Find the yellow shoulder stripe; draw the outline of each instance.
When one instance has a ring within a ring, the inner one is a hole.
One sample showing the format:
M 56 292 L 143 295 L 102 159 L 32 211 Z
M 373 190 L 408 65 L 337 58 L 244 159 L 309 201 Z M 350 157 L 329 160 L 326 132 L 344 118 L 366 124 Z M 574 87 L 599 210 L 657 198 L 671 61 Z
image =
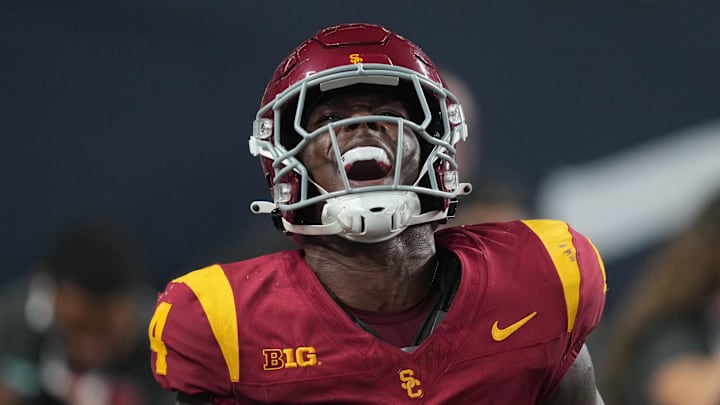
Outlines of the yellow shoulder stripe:
M 148 331 L 151 351 L 156 352 L 155 372 L 159 375 L 167 375 L 167 357 L 168 353 L 166 344 L 162 341 L 162 336 L 172 304 L 163 301 L 158 303 L 158 304 L 149 324 Z
M 239 362 L 239 343 L 237 325 L 237 317 L 234 298 L 230 284 L 222 269 L 219 265 L 213 265 L 187 274 L 172 281 L 186 284 L 194 293 L 199 301 L 208 319 L 212 331 L 219 345 L 226 363 L 231 381 L 238 382 L 240 373 Z
M 572 237 L 568 229 L 567 224 L 561 221 L 551 220 L 527 220 L 523 221 L 540 239 L 551 258 L 562 284 L 567 311 L 567 332 L 571 332 L 573 329 L 579 305 L 581 276 L 579 267 L 576 258 L 576 249 L 572 243 Z
M 606 271 L 605 268 L 604 263 L 595 245 L 588 238 L 588 241 L 593 248 L 599 263 L 602 274 L 603 280 L 603 293 L 606 293 L 608 288 L 607 285 Z

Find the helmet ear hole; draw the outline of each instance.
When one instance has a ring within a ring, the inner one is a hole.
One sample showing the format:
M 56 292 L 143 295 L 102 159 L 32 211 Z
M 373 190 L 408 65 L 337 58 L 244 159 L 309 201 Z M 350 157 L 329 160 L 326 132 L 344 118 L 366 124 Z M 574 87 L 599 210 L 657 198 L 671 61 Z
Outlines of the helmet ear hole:
M 295 116 L 294 111 L 296 110 L 297 102 L 288 103 L 283 110 L 287 112 L 280 116 L 281 134 L 281 144 L 288 150 L 296 147 L 302 138 L 294 129 L 294 120 Z

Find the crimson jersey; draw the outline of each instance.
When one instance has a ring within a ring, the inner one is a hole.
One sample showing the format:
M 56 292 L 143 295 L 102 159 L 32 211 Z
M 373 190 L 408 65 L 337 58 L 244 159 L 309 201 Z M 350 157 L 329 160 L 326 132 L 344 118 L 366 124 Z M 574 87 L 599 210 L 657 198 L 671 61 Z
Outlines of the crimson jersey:
M 436 233 L 437 247 L 456 254 L 461 266 L 460 285 L 446 318 L 415 351 L 407 352 L 386 343 L 358 327 L 332 299 L 304 261 L 302 251 L 285 251 L 231 264 L 210 266 L 173 280 L 159 297 L 149 331 L 152 352 L 151 363 L 156 380 L 165 388 L 190 394 L 209 393 L 214 404 L 278 403 L 308 404 L 329 403 L 360 404 L 380 403 L 433 404 L 533 404 L 548 396 L 563 378 L 589 334 L 599 322 L 605 299 L 606 283 L 602 262 L 590 241 L 561 221 L 536 220 L 447 228 Z

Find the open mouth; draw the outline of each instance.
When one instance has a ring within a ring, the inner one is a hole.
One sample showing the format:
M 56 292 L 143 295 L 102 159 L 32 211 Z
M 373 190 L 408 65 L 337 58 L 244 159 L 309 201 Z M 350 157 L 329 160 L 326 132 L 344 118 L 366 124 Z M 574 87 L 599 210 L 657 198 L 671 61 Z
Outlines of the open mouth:
M 392 166 L 386 151 L 380 148 L 371 146 L 361 146 L 346 151 L 342 156 L 343 167 L 349 180 L 356 181 L 367 181 L 376 180 L 384 178 L 390 173 Z

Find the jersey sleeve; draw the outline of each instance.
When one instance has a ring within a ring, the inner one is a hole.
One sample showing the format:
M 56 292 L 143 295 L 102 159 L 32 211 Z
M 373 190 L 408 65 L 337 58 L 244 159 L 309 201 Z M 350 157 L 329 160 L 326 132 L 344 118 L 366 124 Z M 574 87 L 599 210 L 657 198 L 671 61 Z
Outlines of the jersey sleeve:
M 239 380 L 239 364 L 236 309 L 231 288 L 223 270 L 218 264 L 207 268 L 195 271 L 170 282 L 158 298 L 153 316 L 150 322 L 148 330 L 151 352 L 151 367 L 156 380 L 165 390 L 178 391 L 190 395 L 204 393 L 220 396 L 227 396 L 231 391 L 232 383 Z
M 567 338 L 566 351 L 555 361 L 556 366 L 547 391 L 551 393 L 565 375 L 581 350 L 588 336 L 596 327 L 600 321 L 605 302 L 607 287 L 606 274 L 603 262 L 597 250 L 590 240 L 564 222 L 552 220 L 529 220 L 524 222 L 533 232 L 541 242 L 552 263 L 557 279 L 561 283 L 566 313 L 565 334 Z

